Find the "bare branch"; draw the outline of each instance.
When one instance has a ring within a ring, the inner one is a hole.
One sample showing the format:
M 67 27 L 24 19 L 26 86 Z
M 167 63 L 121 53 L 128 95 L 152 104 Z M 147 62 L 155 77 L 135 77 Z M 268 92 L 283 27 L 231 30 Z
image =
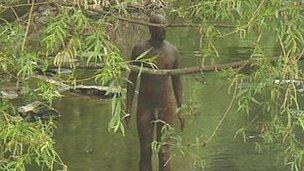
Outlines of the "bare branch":
M 106 15 L 110 15 L 114 17 L 118 20 L 136 24 L 147 26 L 151 26 L 166 27 L 202 27 L 202 25 L 200 24 L 180 23 L 176 24 L 158 24 L 141 21 L 139 20 L 141 19 L 134 19 L 126 18 L 116 15 L 109 13 L 105 11 L 101 8 L 98 8 L 91 6 L 86 7 L 86 8 L 78 4 L 64 3 L 60 3 L 57 5 L 73 7 L 78 7 L 82 9 L 91 11 L 97 13 L 103 14 Z M 217 23 L 213 25 L 217 27 L 234 28 L 235 26 L 227 24 L 221 24 Z
M 255 59 L 247 59 L 249 60 L 244 60 L 236 62 L 233 62 L 225 64 L 218 64 L 206 66 L 200 66 L 188 67 L 180 69 L 160 69 L 162 70 L 142 67 L 137 66 L 133 65 L 130 66 L 131 71 L 135 72 L 139 72 L 147 74 L 156 75 L 167 75 L 165 76 L 174 75 L 182 75 L 199 73 L 206 72 L 216 72 L 225 70 L 230 69 L 237 69 L 252 65 L 255 61 Z M 102 69 L 102 66 L 99 64 L 94 64 L 84 65 L 80 63 L 75 63 L 77 69 Z M 274 62 L 279 60 L 282 58 L 279 56 L 275 57 L 271 57 L 269 61 Z M 300 60 L 304 59 L 304 56 L 300 56 L 299 59 Z M 62 66 L 65 67 L 70 68 L 67 66 Z M 294 55 L 297 56 L 299 55 Z

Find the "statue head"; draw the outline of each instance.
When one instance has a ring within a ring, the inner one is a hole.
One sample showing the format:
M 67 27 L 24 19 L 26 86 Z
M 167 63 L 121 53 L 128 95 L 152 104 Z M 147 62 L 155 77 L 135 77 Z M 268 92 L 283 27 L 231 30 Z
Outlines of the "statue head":
M 151 36 L 151 40 L 158 41 L 163 41 L 165 38 L 166 34 L 164 26 L 163 27 L 155 26 L 149 26 L 149 31 Z M 163 18 L 165 17 L 159 14 L 156 14 L 151 16 L 149 21 L 150 23 L 161 24 L 165 24 L 166 22 L 165 18 Z

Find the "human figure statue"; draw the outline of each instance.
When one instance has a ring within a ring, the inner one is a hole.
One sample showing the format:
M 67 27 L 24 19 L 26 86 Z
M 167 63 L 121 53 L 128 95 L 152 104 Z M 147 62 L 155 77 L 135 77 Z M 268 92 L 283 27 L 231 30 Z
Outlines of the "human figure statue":
M 177 103 L 177 107 L 180 108 L 182 103 L 182 88 L 180 76 L 176 75 L 172 76 L 163 76 L 147 74 L 140 74 L 140 85 L 138 97 L 137 114 L 137 126 L 140 145 L 140 160 L 139 165 L 140 171 L 152 171 L 151 155 L 152 155 L 151 143 L 155 137 L 158 142 L 161 138 L 161 130 L 164 124 L 172 125 L 175 102 Z M 165 40 L 165 28 L 158 26 L 149 26 L 149 31 L 151 36 L 149 40 L 133 47 L 131 59 L 134 60 L 139 56 L 145 52 L 147 57 L 156 57 L 156 64 L 159 69 L 174 69 L 179 68 L 179 55 L 175 46 Z M 135 87 L 138 73 L 136 72 L 130 72 L 129 79 L 130 82 L 127 87 L 127 115 L 131 114 L 132 103 L 134 96 Z M 159 171 L 170 171 L 170 159 L 169 146 L 164 144 L 161 148 L 158 154 L 159 162 Z M 153 15 L 150 19 L 149 23 L 165 24 L 165 18 L 160 15 Z M 130 117 L 126 117 L 127 126 L 128 125 Z M 139 65 L 139 62 L 134 62 L 133 65 Z M 165 141 L 170 141 L 169 139 Z

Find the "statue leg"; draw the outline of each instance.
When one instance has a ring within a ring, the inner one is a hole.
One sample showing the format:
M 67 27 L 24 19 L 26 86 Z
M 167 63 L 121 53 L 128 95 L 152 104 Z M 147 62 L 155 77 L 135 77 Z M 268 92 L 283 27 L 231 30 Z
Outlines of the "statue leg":
M 160 150 L 158 154 L 159 164 L 159 171 L 170 171 L 170 150 L 169 145 L 163 145 Z M 160 113 L 160 119 L 164 121 L 165 123 L 170 125 L 171 126 L 172 126 L 173 116 L 173 111 L 171 106 L 169 106 L 164 108 L 163 113 Z M 161 133 L 162 128 L 164 125 L 165 124 L 158 123 L 157 130 L 157 141 L 161 141 L 162 134 Z M 164 141 L 168 143 L 170 142 L 170 138 L 167 138 L 162 141 Z
M 140 171 L 152 171 L 152 159 L 151 161 L 152 153 L 151 144 L 153 140 L 153 122 L 152 124 L 153 115 L 152 111 L 144 107 L 138 106 L 137 115 L 137 125 L 138 133 L 140 144 L 140 160 L 139 165 Z

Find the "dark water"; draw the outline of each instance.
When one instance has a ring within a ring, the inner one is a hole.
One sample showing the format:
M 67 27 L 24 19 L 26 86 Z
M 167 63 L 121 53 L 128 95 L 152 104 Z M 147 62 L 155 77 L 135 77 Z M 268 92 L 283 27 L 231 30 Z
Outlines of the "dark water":
M 110 105 L 109 101 L 101 101 L 79 96 L 67 95 L 66 97 L 56 102 L 55 106 L 62 114 L 62 118 L 57 122 L 58 128 L 55 133 L 56 147 L 68 167 L 68 170 L 75 171 L 134 171 L 138 170 L 139 150 L 138 140 L 136 131 L 135 118 L 133 114 L 132 123 L 132 127 L 125 136 L 108 132 L 107 125 L 111 117 Z M 277 160 L 278 155 L 273 153 L 265 152 L 258 153 L 254 148 L 255 144 L 254 140 L 248 140 L 245 144 L 242 138 L 234 138 L 235 131 L 248 123 L 251 120 L 241 113 L 230 112 L 227 118 L 214 137 L 206 146 L 202 148 L 200 156 L 204 158 L 206 162 L 206 171 L 245 171 L 254 170 L 267 171 L 288 170 L 280 168 Z M 187 117 L 185 130 L 181 135 L 185 142 L 194 142 L 195 137 L 207 137 L 211 134 L 223 115 L 232 98 L 228 93 L 228 82 L 218 73 L 205 73 L 204 78 L 205 84 L 203 84 L 193 77 L 188 75 L 183 77 L 184 97 L 186 103 L 191 97 L 195 97 L 200 105 L 200 110 L 196 115 Z M 167 30 L 168 40 L 177 46 L 181 53 L 181 59 L 183 67 L 198 65 L 200 61 L 194 55 L 193 51 L 199 51 L 199 37 L 195 29 L 187 28 L 176 28 Z M 231 37 L 223 39 L 219 39 L 216 43 L 221 57 L 215 61 L 223 63 L 245 59 L 252 50 L 250 47 L 254 41 L 254 35 L 248 35 L 246 39 L 240 39 L 237 37 Z M 147 38 L 146 32 L 138 31 L 137 28 L 127 29 L 117 33 L 119 36 L 115 38 L 126 56 L 130 53 L 132 46 L 143 37 Z M 184 157 L 177 155 L 171 161 L 173 171 L 182 171 L 203 170 L 193 168 L 193 159 L 189 156 Z M 274 40 L 270 38 L 263 41 L 269 54 L 275 53 Z M 174 154 L 178 154 L 174 150 Z

